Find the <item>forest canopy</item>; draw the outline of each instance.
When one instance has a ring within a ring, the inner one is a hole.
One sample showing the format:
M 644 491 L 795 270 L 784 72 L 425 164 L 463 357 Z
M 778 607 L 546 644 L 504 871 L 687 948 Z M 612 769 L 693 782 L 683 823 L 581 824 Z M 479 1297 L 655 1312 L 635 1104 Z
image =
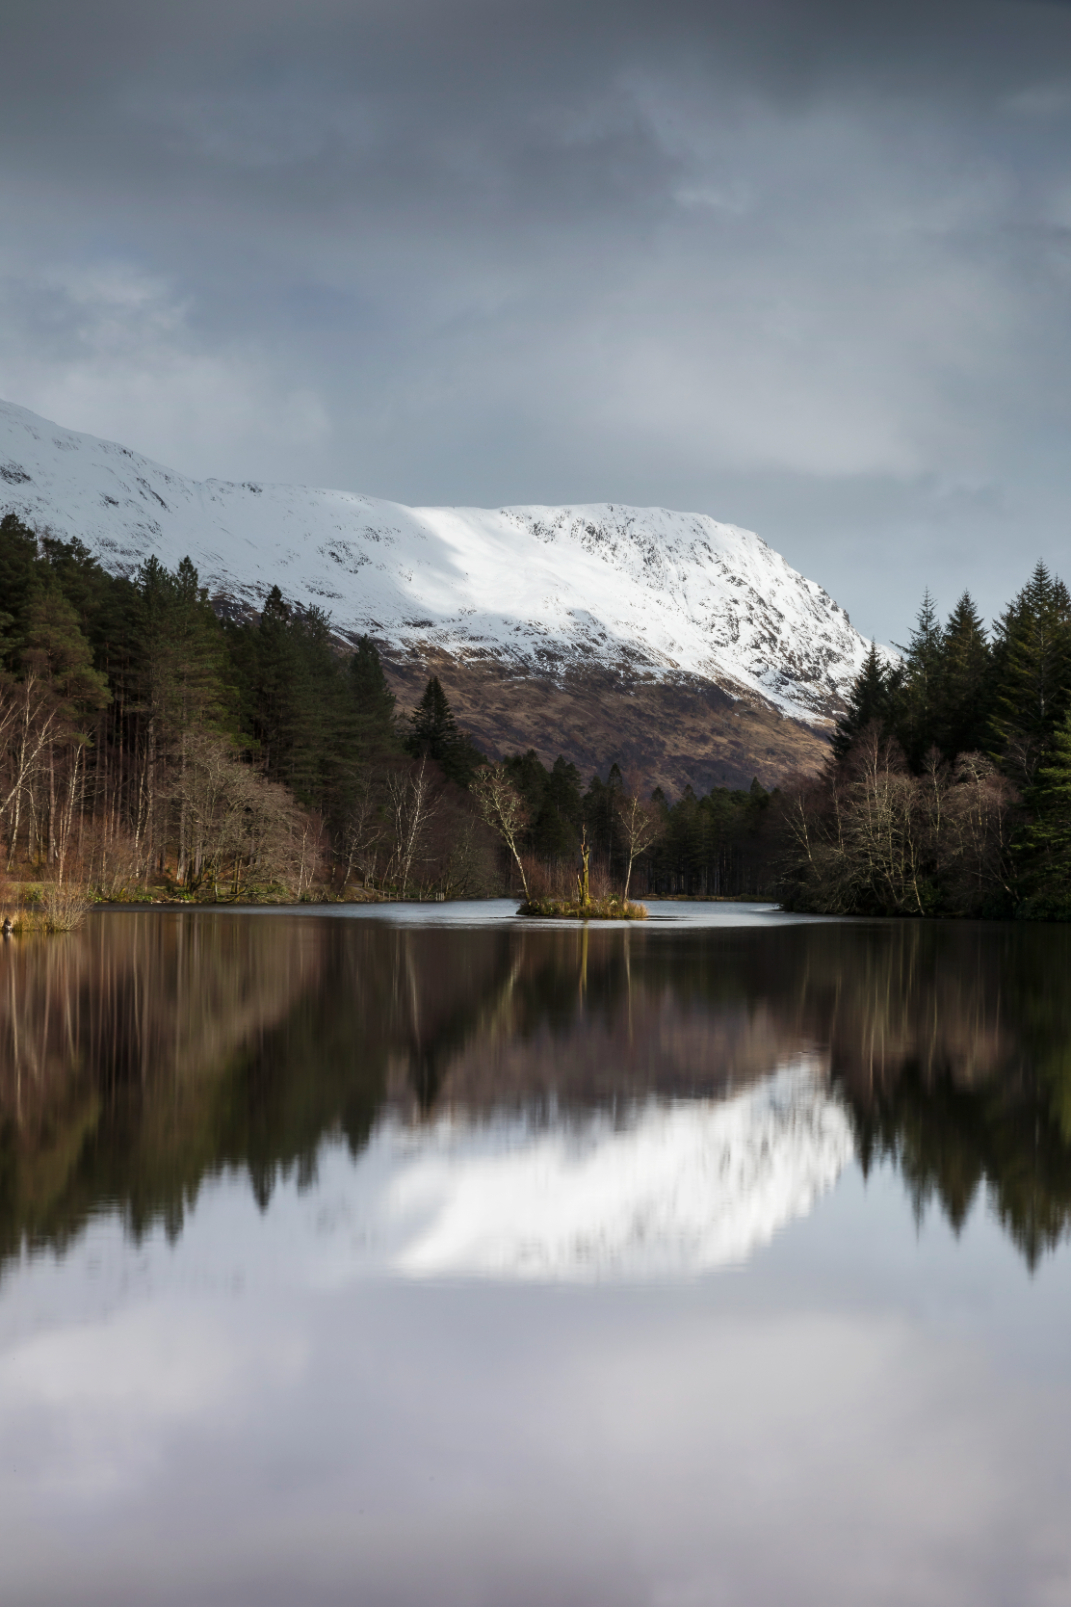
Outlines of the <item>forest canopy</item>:
M 507 891 L 528 876 L 544 891 L 571 884 L 582 834 L 594 849 L 596 881 L 631 880 L 645 890 L 710 893 L 758 891 L 768 877 L 769 853 L 761 832 L 768 800 L 762 788 L 669 801 L 615 766 L 586 780 L 562 757 L 547 769 L 533 752 L 504 760 L 517 839 L 509 852 L 489 826 L 470 788 L 487 758 L 458 724 L 439 678 L 432 676 L 415 710 L 399 711 L 372 639 L 340 640 L 322 610 L 293 606 L 275 585 L 257 615 L 215 607 L 189 558 L 172 573 L 152 557 L 126 578 L 107 572 L 82 543 L 40 534 L 9 514 L 0 521 L 0 824 L 7 873 L 29 878 L 79 881 L 103 897 L 155 892 L 198 899 L 336 896 L 353 887 L 394 896 L 468 896 Z
M 935 914 L 1066 918 L 1071 912 L 1071 595 L 1041 562 L 988 632 L 966 591 L 943 624 L 927 593 L 913 629 L 897 660 L 871 649 L 833 739 L 833 758 L 820 777 L 793 788 L 784 812 L 786 897 L 795 908 L 858 914 Z
M 628 886 L 641 895 L 778 897 L 799 911 L 882 915 L 1071 917 L 1071 596 L 1041 563 L 989 630 L 966 592 L 942 623 L 928 594 L 898 657 L 870 648 L 820 774 L 798 777 L 770 793 L 759 784 L 668 799 L 643 776 L 611 765 L 586 778 L 563 756 L 548 764 L 533 750 L 490 760 L 457 722 L 441 679 L 432 675 L 415 709 L 398 709 L 374 640 L 340 638 L 322 610 L 294 606 L 275 585 L 256 614 L 212 601 L 189 558 L 171 572 L 151 557 L 128 577 L 108 573 L 81 542 L 32 531 L 11 513 L 0 520 L 0 825 L 6 873 L 28 881 L 77 882 L 103 898 L 154 894 L 179 898 L 375 896 L 473 897 L 524 889 L 555 898 L 574 892 L 581 841 L 591 853 L 594 895 Z

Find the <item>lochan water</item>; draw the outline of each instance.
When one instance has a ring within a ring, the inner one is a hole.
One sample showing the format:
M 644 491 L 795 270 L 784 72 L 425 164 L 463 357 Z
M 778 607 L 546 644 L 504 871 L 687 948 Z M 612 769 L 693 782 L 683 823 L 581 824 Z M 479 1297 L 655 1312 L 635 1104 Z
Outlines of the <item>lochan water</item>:
M 1071 932 L 1058 927 L 791 920 L 766 907 L 655 905 L 644 928 L 536 926 L 498 904 L 297 912 L 101 912 L 71 938 L 5 942 L 0 953 L 0 1597 L 7 1604 L 432 1607 L 649 1607 L 1064 1604 L 1071 1599 Z

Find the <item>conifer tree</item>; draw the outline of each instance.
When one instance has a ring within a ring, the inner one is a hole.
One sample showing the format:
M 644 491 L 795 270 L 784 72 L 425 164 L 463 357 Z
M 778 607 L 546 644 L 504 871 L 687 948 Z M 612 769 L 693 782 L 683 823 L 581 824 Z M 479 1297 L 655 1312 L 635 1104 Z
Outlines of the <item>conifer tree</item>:
M 965 591 L 954 608 L 945 627 L 941 643 L 938 706 L 933 739 L 947 759 L 952 760 L 960 754 L 984 749 L 988 733 L 991 655 L 985 630 L 969 592 Z
M 1008 774 L 1021 785 L 1030 786 L 1049 751 L 1053 733 L 1071 703 L 1071 599 L 1064 584 L 1052 576 L 1040 561 L 1027 585 L 1002 615 L 997 627 L 994 660 L 994 697 L 990 728 L 990 747 Z
M 833 750 L 838 761 L 845 757 L 858 737 L 874 722 L 884 727 L 890 712 L 889 674 L 878 654 L 876 644 L 872 642 L 866 658 L 853 686 L 847 710 L 838 722 L 832 741 Z
M 592 776 L 584 802 L 584 821 L 588 828 L 589 839 L 596 853 L 606 856 L 612 868 L 615 854 L 619 847 L 619 829 L 618 806 L 625 793 L 623 776 L 616 762 L 611 765 L 605 784 L 596 773 Z
M 438 761 L 460 735 L 455 719 L 438 677 L 434 676 L 429 679 L 419 705 L 410 717 L 412 732 L 410 742 L 415 756 L 426 755 Z
M 429 681 L 420 703 L 410 718 L 410 731 L 405 741 L 406 750 L 415 758 L 430 758 L 438 764 L 447 778 L 462 786 L 468 785 L 480 764 L 482 757 L 472 740 L 460 730 L 438 678 L 433 676 Z
M 36 591 L 26 610 L 22 659 L 24 666 L 47 684 L 66 715 L 72 719 L 84 719 L 111 701 L 106 677 L 93 667 L 91 648 L 81 630 L 75 609 L 55 586 L 45 585 Z
M 266 599 L 257 627 L 244 655 L 245 694 L 260 751 L 269 776 L 292 788 L 303 802 L 329 811 L 352 756 L 356 711 L 339 655 L 334 648 L 327 616 L 317 609 L 299 609 L 287 603 L 276 585 Z
M 370 637 L 363 635 L 358 637 L 348 670 L 349 688 L 355 711 L 356 741 L 361 754 L 369 756 L 389 749 L 395 745 L 394 725 L 396 700 L 388 685 L 377 648 Z
M 890 717 L 888 723 L 899 741 L 910 766 L 916 770 L 920 768 L 927 752 L 934 744 L 939 715 L 941 692 L 943 635 L 932 596 L 926 589 L 908 645 L 899 649 L 904 656 L 899 672 L 890 683 Z
M 543 804 L 549 781 L 548 772 L 531 747 L 525 754 L 507 757 L 504 762 L 510 780 L 523 799 L 530 821 L 534 821 L 538 816 Z
M 12 513 L 7 513 L 0 521 L 0 667 L 16 668 L 21 646 L 21 626 L 24 614 L 38 577 L 38 539 L 35 533 Z
M 346 683 L 346 666 L 331 635 L 329 618 L 321 609 L 294 609 L 291 626 L 297 650 L 302 698 L 299 727 L 292 747 L 290 783 L 300 798 L 332 817 L 336 815 L 345 795 L 355 755 L 355 706 Z
M 1067 893 L 1071 888 L 1071 711 L 1053 733 L 1048 761 L 1039 768 L 1034 793 L 1035 817 L 1027 832 L 1028 845 L 1040 856 L 1040 870 L 1046 892 Z
M 23 662 L 28 675 L 37 678 L 47 690 L 56 719 L 47 761 L 46 838 L 48 861 L 57 866 L 61 880 L 76 813 L 84 793 L 87 754 L 95 716 L 107 705 L 111 696 L 105 676 L 93 668 L 91 648 L 80 628 L 76 611 L 56 585 L 45 583 L 33 591 L 25 612 Z
M 226 648 L 219 621 L 208 597 L 207 588 L 201 586 L 196 568 L 188 556 L 181 560 L 175 573 L 171 614 L 171 642 L 176 671 L 176 692 L 183 728 L 196 727 L 218 731 L 233 730 L 235 694 L 229 683 Z
M 172 765 L 185 772 L 188 735 L 194 731 L 221 733 L 234 727 L 236 696 L 227 683 L 228 659 L 222 630 L 190 558 L 183 559 L 173 575 L 152 555 L 135 575 L 130 594 L 124 674 L 124 703 L 134 719 L 138 777 L 134 835 L 149 860 L 160 848 L 166 825 L 167 776 Z
M 285 780 L 289 772 L 293 746 L 299 738 L 303 709 L 303 676 L 296 644 L 291 629 L 292 611 L 275 584 L 266 598 L 255 631 L 244 636 L 245 693 L 254 731 L 267 772 L 276 780 Z
M 536 852 L 549 858 L 571 858 L 575 856 L 583 815 L 583 803 L 580 785 L 580 774 L 577 767 L 559 755 L 546 779 L 546 785 L 532 832 L 533 846 Z
M 58 588 L 75 611 L 83 634 L 95 648 L 113 623 L 116 600 L 128 595 L 129 584 L 125 579 L 108 574 L 82 541 L 77 538 L 65 540 L 45 530 L 39 541 L 41 559 L 50 583 Z
M 183 558 L 173 575 L 153 555 L 144 564 L 134 579 L 133 617 L 129 622 L 132 673 L 143 711 L 155 727 L 158 741 L 171 742 L 180 732 L 192 727 L 223 731 L 232 723 L 234 695 L 227 684 L 227 653 L 220 625 L 190 558 Z

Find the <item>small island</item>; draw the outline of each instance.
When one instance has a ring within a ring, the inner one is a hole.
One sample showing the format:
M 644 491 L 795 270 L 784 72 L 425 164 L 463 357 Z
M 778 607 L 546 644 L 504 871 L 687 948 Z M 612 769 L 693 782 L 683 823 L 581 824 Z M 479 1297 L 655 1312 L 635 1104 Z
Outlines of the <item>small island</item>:
M 585 903 L 582 899 L 570 900 L 547 898 L 529 899 L 520 906 L 517 912 L 520 916 L 585 920 L 642 920 L 647 918 L 648 912 L 644 905 L 618 898 L 615 894 L 605 899 L 590 899 Z
M 628 901 L 627 884 L 623 895 L 611 894 L 602 898 L 592 898 L 590 887 L 589 847 L 585 827 L 580 846 L 581 868 L 577 878 L 577 896 L 573 899 L 527 896 L 517 911 L 520 916 L 585 920 L 644 920 L 649 913 L 643 904 Z

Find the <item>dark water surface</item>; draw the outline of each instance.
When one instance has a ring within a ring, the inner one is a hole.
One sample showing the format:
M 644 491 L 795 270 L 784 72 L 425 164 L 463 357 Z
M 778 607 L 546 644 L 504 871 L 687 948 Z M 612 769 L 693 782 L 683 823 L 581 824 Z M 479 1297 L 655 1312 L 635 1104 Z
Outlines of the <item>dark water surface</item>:
M 0 1602 L 172 1607 L 587 1607 L 831 1607 L 1069 1603 L 1071 1590 L 1071 931 L 1062 927 L 801 921 L 749 906 L 654 906 L 646 927 L 581 929 L 518 923 L 507 904 L 370 911 L 102 913 L 72 937 L 6 942 L 0 950 Z

